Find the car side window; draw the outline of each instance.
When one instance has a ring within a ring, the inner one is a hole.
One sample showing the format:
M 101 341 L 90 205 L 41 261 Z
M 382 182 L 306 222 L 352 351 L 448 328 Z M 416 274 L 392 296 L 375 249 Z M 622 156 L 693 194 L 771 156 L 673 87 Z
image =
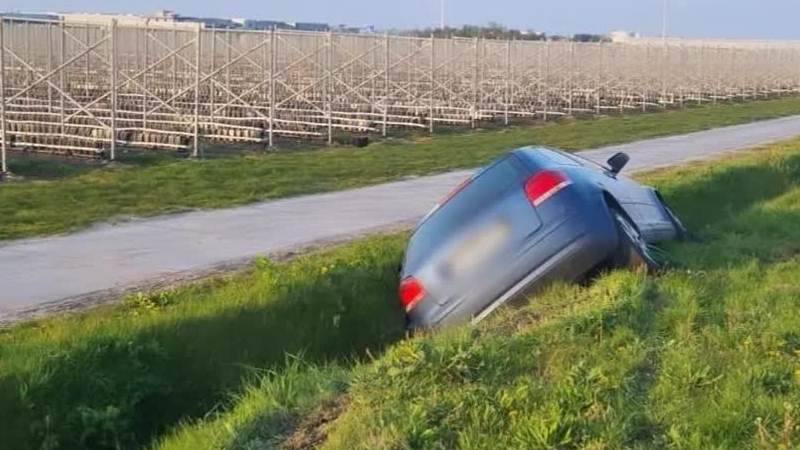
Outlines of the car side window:
M 580 166 L 579 162 L 576 161 L 563 154 L 560 152 L 545 148 L 542 148 L 538 151 L 556 164 L 560 165 L 575 166 Z

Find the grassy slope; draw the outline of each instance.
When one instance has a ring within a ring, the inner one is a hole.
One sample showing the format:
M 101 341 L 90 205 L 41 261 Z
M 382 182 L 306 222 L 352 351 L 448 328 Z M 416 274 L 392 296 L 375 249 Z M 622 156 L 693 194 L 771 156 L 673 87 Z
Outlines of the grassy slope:
M 75 316 L 53 318 L 0 332 L 0 435 L 8 448 L 131 448 L 153 441 L 161 449 L 271 448 L 321 439 L 316 427 L 332 404 L 344 404 L 344 414 L 328 429 L 326 448 L 437 448 L 466 447 L 572 448 L 580 444 L 590 448 L 651 447 L 673 444 L 679 448 L 749 448 L 760 440 L 774 448 L 782 438 L 783 421 L 793 422 L 794 412 L 783 407 L 800 403 L 800 385 L 797 378 L 800 319 L 795 303 L 800 290 L 792 281 L 800 275 L 800 140 L 758 153 L 648 176 L 706 242 L 675 244 L 665 249 L 680 266 L 654 278 L 621 271 L 606 275 L 589 288 L 560 286 L 539 297 L 523 310 L 505 310 L 477 329 L 461 328 L 402 341 L 402 316 L 395 300 L 395 270 L 403 245 L 403 235 L 372 238 L 281 265 L 260 261 L 250 274 L 156 295 L 130 298 L 125 304 Z M 373 363 L 353 358 L 364 354 L 377 355 Z M 304 354 L 301 361 L 284 354 Z
M 403 342 L 359 373 L 352 386 L 350 409 L 340 419 L 324 448 L 481 448 L 681 448 L 685 449 L 788 448 L 800 438 L 796 425 L 800 393 L 800 321 L 797 305 L 800 288 L 795 282 L 800 272 L 800 153 L 798 142 L 763 156 L 707 169 L 672 171 L 651 178 L 694 229 L 701 229 L 706 241 L 667 247 L 678 266 L 657 277 L 643 277 L 630 273 L 609 274 L 587 289 L 560 287 L 537 299 L 521 312 L 509 311 L 474 331 L 465 329 Z M 556 317 L 542 317 L 541 309 L 564 308 Z
M 800 288 L 795 282 L 800 272 L 800 140 L 719 164 L 707 164 L 665 171 L 645 177 L 660 188 L 691 228 L 701 233 L 703 241 L 668 245 L 665 249 L 675 267 L 654 278 L 620 270 L 600 277 L 591 287 L 555 286 L 520 309 L 507 308 L 477 328 L 462 327 L 398 342 L 376 361 L 356 366 L 346 375 L 334 370 L 325 378 L 314 365 L 263 378 L 233 409 L 178 429 L 160 443 L 159 450 L 191 449 L 202 435 L 207 448 L 296 448 L 297 436 L 315 435 L 306 428 L 337 397 L 345 400 L 344 412 L 336 421 L 316 428 L 316 442 L 324 449 L 481 448 L 557 449 L 666 448 L 690 449 L 789 448 L 800 439 L 796 424 L 800 395 L 800 319 L 797 304 Z M 296 396 L 282 395 L 291 385 L 317 387 Z M 258 414 L 246 414 L 259 404 Z
M 229 393 L 237 391 L 244 378 L 253 378 L 269 368 L 283 368 L 287 353 L 302 354 L 310 362 L 336 360 L 346 364 L 369 349 L 375 351 L 403 336 L 403 318 L 397 302 L 386 301 L 396 295 L 396 269 L 404 240 L 396 235 L 368 239 L 327 252 L 305 256 L 289 263 L 276 265 L 262 259 L 249 274 L 148 296 L 133 296 L 121 304 L 78 316 L 54 318 L 0 332 L 0 447 L 18 450 L 32 448 L 130 448 L 146 442 L 182 418 L 197 418 L 227 401 Z
M 11 170 L 24 175 L 58 179 L 20 182 L 0 185 L 0 240 L 36 235 L 63 232 L 116 216 L 145 215 L 188 208 L 214 208 L 260 200 L 361 186 L 400 178 L 480 165 L 512 148 L 530 144 L 544 144 L 574 150 L 670 134 L 681 133 L 800 113 L 800 98 L 791 97 L 783 99 L 702 107 L 653 113 L 504 128 L 472 132 L 447 133 L 411 140 L 391 139 L 360 149 L 343 147 L 321 150 L 239 156 L 189 162 L 167 157 L 130 157 L 117 167 L 100 170 L 70 167 L 41 161 L 12 160 Z

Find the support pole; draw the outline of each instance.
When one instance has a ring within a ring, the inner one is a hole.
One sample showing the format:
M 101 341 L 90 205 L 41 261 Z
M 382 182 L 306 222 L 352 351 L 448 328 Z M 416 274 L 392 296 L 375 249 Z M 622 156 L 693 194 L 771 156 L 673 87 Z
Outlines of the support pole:
M 64 67 L 60 72 L 60 79 L 59 86 L 62 92 L 59 92 L 59 96 L 60 100 L 59 104 L 60 114 L 60 122 L 61 124 L 60 131 L 62 135 L 66 134 L 65 111 L 65 99 L 63 94 L 66 90 L 66 71 Z M 66 60 L 66 40 L 67 36 L 66 31 L 66 25 L 63 19 L 60 22 L 61 35 L 60 38 L 60 47 L 59 51 L 60 55 L 59 60 L 59 65 L 62 65 Z
M 210 106 L 209 113 L 210 117 L 209 118 L 210 122 L 213 124 L 215 120 L 215 109 L 216 85 L 212 79 L 209 85 L 209 102 Z M 211 74 L 216 73 L 216 47 L 217 35 L 216 27 L 213 27 L 211 31 L 212 36 L 211 37 Z
M 194 102 L 194 116 L 193 139 L 193 152 L 192 156 L 196 159 L 199 155 L 200 141 L 199 111 L 200 107 L 200 89 L 201 67 L 202 41 L 202 25 L 198 22 L 196 33 L 195 83 Z
M 435 80 L 435 38 L 432 31 L 430 38 L 430 82 L 429 105 L 429 132 L 432 133 L 434 132 L 434 102 Z
M 332 68 L 333 61 L 332 60 L 332 49 L 333 43 L 332 36 L 332 32 L 328 31 L 326 38 L 327 43 L 326 48 L 326 78 L 325 87 L 326 109 L 328 132 L 328 137 L 327 142 L 329 146 L 333 144 L 332 127 L 332 106 L 333 92 L 332 79 L 333 81 L 332 73 L 333 69 Z
M 505 86 L 504 93 L 505 97 L 504 104 L 504 125 L 508 126 L 509 122 L 509 105 L 511 98 L 510 90 L 511 86 L 511 47 L 512 41 L 508 40 L 506 43 L 506 47 L 505 82 Z
M 384 104 L 383 119 L 382 134 L 385 138 L 387 136 L 388 118 L 390 87 L 390 78 L 389 74 L 390 68 L 390 37 L 388 31 L 385 35 L 385 50 L 384 73 Z
M 471 128 L 475 128 L 476 124 L 475 123 L 477 109 L 478 93 L 478 72 L 479 50 L 479 38 L 477 36 L 474 41 L 474 55 L 472 71 L 472 101 L 470 118 Z
M 172 94 L 178 91 L 178 63 L 177 54 L 172 56 Z M 179 48 L 178 40 L 177 35 L 177 29 L 175 25 L 173 25 L 171 36 L 171 51 Z
M 231 99 L 231 73 L 232 51 L 232 47 L 231 30 L 227 29 L 226 33 L 227 51 L 225 82 L 226 94 L 226 100 L 230 105 Z
M 150 38 L 149 19 L 147 19 L 145 23 L 144 53 L 143 57 L 144 59 L 144 67 L 148 69 L 150 64 L 149 59 L 149 44 Z M 148 123 L 148 93 L 143 90 L 142 113 L 142 128 L 144 133 L 147 133 Z M 143 73 L 143 86 L 148 86 L 148 73 Z
M 47 73 L 51 73 L 53 66 L 53 48 L 52 50 L 53 43 L 52 41 L 53 35 L 52 31 L 53 27 L 53 23 L 48 23 L 47 26 L 47 64 L 46 62 Z M 52 97 L 53 90 L 51 85 L 48 84 L 47 97 L 48 101 L 47 104 L 48 112 L 52 113 L 53 104 Z
M 599 54 L 598 61 L 598 78 L 596 98 L 596 115 L 600 115 L 602 110 L 601 105 L 603 82 L 603 66 L 604 50 L 603 43 L 604 42 L 600 41 L 598 50 Z
M 550 41 L 545 41 L 545 50 L 544 55 L 545 63 L 544 62 L 545 69 L 545 74 L 542 81 L 543 98 L 544 98 L 543 116 L 543 120 L 546 122 L 548 119 L 549 105 L 549 92 L 548 88 L 550 80 Z
M 269 129 L 268 144 L 270 148 L 274 148 L 274 134 L 275 108 L 275 76 L 277 57 L 276 27 L 273 26 L 270 33 L 270 47 L 269 80 L 269 103 L 270 107 L 269 112 Z
M 642 111 L 646 113 L 647 107 L 647 99 L 648 93 L 647 95 L 648 90 L 647 81 L 648 76 L 644 74 L 645 78 L 645 82 L 642 87 Z M 646 74 L 648 69 L 650 50 L 650 44 L 646 44 L 645 49 L 645 61 L 643 67 L 644 73 Z
M 569 49 L 569 62 L 568 64 L 569 68 L 567 72 L 567 79 L 568 101 L 567 114 L 572 117 L 573 113 L 574 91 L 573 80 L 575 72 L 575 45 L 574 41 L 571 41 Z
M 86 53 L 85 64 L 85 78 L 84 82 L 86 101 L 87 101 L 91 98 L 90 85 L 90 57 L 91 53 Z M 85 47 L 90 49 L 90 31 L 89 24 L 87 23 L 84 30 L 85 38 Z
M 115 160 L 116 156 L 116 139 L 117 123 L 116 125 L 118 95 L 117 90 L 117 47 L 116 30 L 117 24 L 116 20 L 112 20 L 110 28 L 111 66 L 111 134 L 110 157 L 111 160 Z
M 5 105 L 5 82 L 6 78 L 5 71 L 5 58 L 3 24 L 4 18 L 0 15 L 0 140 L 2 141 L 0 147 L 0 179 L 8 172 L 6 156 L 7 152 L 6 114 Z

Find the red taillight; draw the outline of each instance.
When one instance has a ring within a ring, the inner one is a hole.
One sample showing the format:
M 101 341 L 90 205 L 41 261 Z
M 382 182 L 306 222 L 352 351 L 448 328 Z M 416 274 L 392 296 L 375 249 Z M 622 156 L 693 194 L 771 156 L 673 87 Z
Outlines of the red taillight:
M 562 189 L 572 183 L 564 172 L 553 170 L 543 170 L 530 177 L 525 184 L 525 193 L 534 206 L 538 206 Z
M 400 285 L 399 292 L 400 301 L 405 308 L 406 312 L 411 311 L 419 301 L 423 299 L 427 294 L 425 290 L 422 286 L 419 281 L 412 277 L 408 277 L 403 279 Z

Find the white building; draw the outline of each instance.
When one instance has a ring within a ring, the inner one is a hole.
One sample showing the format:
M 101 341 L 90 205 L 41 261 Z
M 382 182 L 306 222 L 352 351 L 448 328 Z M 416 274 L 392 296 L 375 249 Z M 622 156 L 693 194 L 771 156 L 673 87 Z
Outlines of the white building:
M 116 20 L 119 26 L 146 26 L 158 28 L 197 29 L 198 23 L 203 26 L 201 22 L 181 20 L 177 14 L 171 11 L 163 10 L 149 15 L 122 14 L 84 13 L 54 13 L 67 23 L 103 25 L 109 25 L 112 20 Z

